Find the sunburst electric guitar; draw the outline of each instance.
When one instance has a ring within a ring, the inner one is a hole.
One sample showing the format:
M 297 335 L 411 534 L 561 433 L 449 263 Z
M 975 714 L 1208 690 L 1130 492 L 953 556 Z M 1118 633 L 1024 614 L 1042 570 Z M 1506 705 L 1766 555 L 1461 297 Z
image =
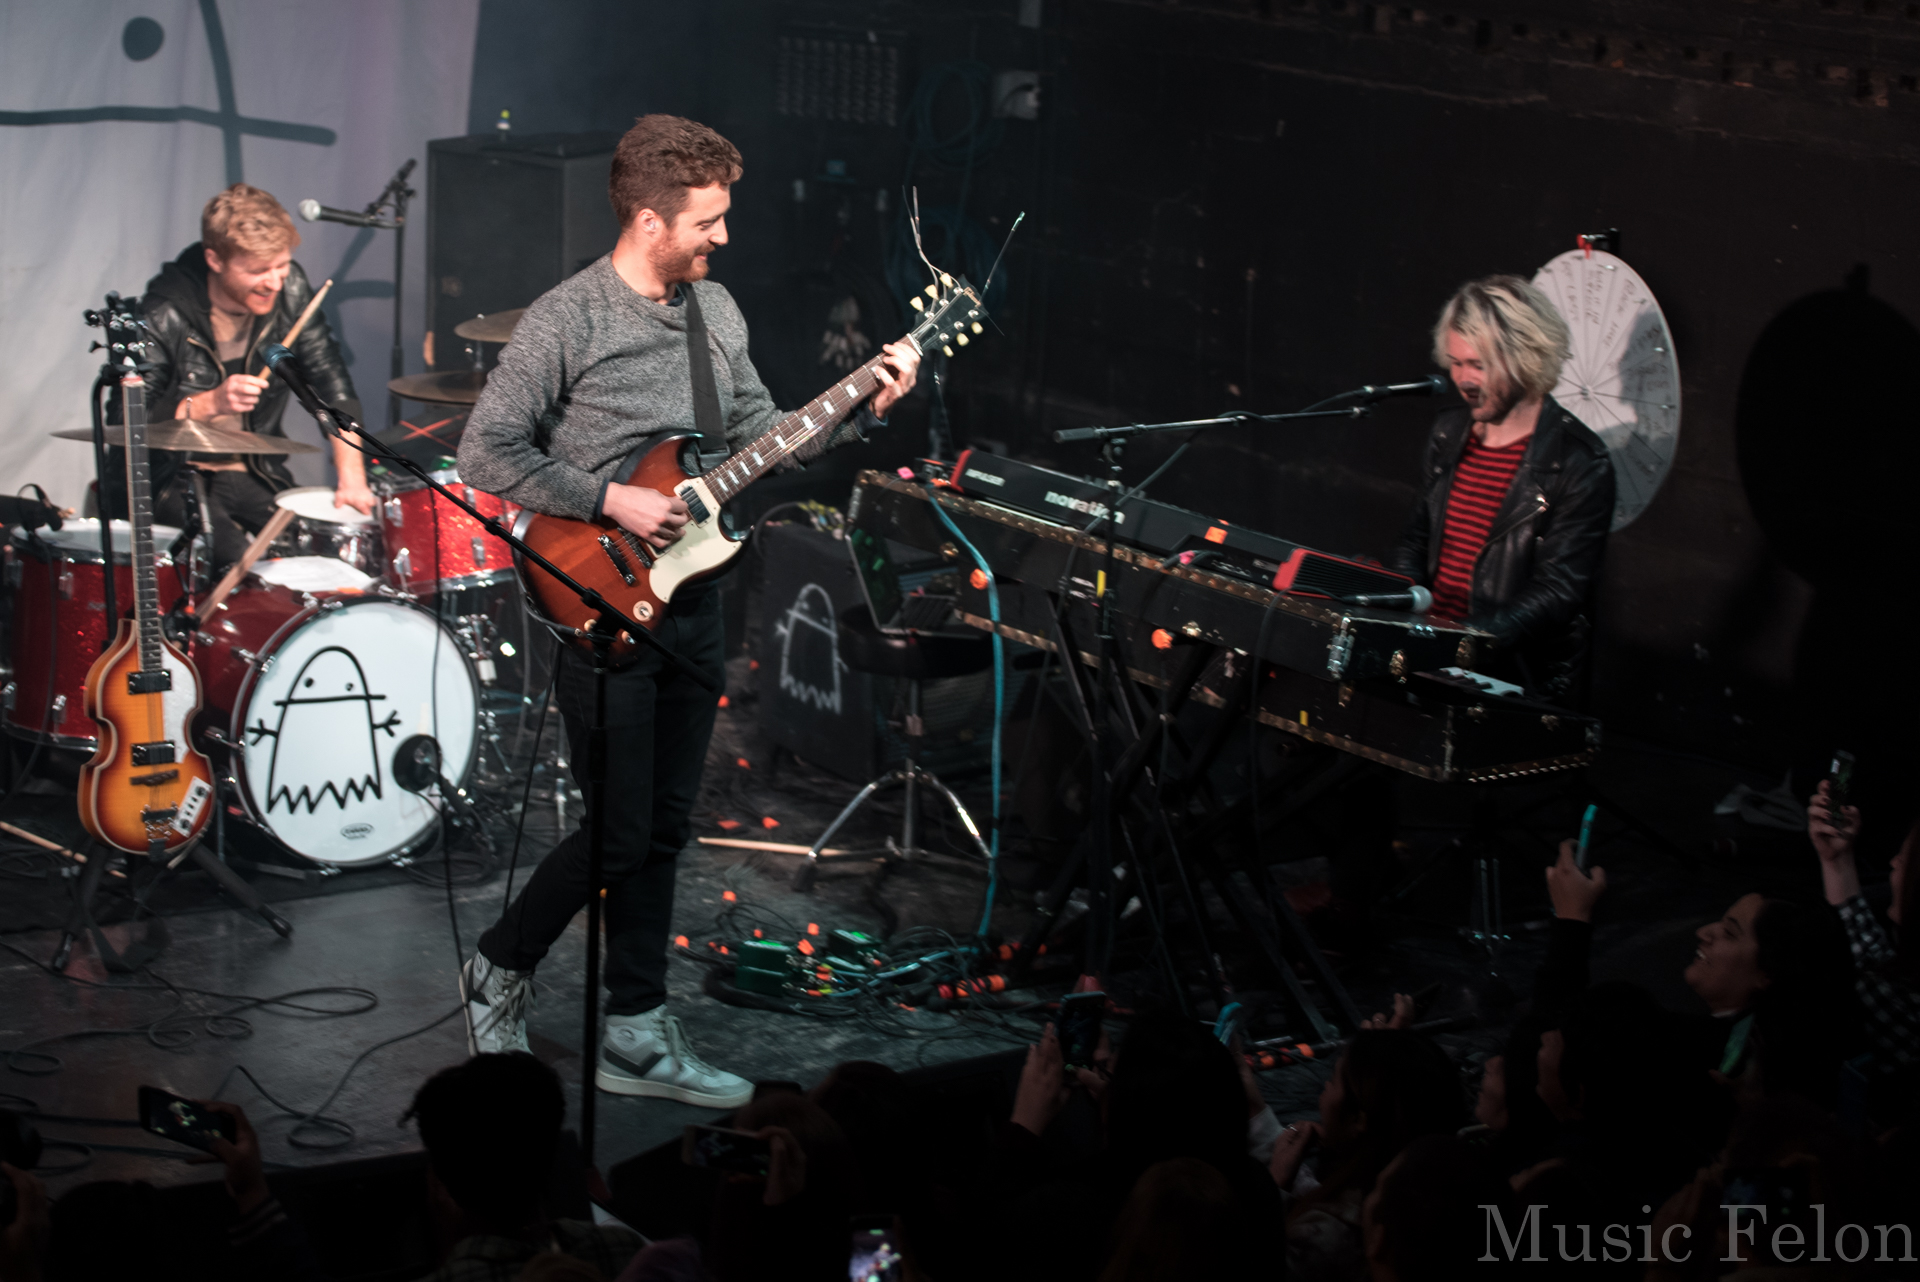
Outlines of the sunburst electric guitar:
M 130 310 L 111 310 L 105 317 L 113 353 L 129 353 L 121 380 L 130 512 L 134 618 L 122 620 L 115 638 L 91 667 L 85 685 L 85 711 L 99 724 L 97 752 L 81 769 L 79 807 L 82 823 L 92 836 L 128 853 L 164 856 L 198 837 L 212 815 L 212 768 L 207 758 L 193 748 L 188 729 L 201 704 L 199 675 L 189 658 L 164 637 L 156 582 L 143 380 L 133 363 L 145 346 L 140 337 L 143 326 Z
M 658 626 L 676 589 L 721 574 L 742 551 L 747 534 L 728 523 L 723 507 L 755 481 L 841 423 L 883 385 L 878 376 L 884 357 L 876 357 L 842 378 L 803 408 L 788 414 L 710 471 L 700 471 L 698 434 L 681 432 L 664 435 L 639 446 L 614 475 L 618 483 L 647 487 L 682 500 L 691 514 L 680 538 L 659 553 L 609 518 L 586 521 L 524 511 L 514 533 L 575 580 L 598 591 L 615 610 L 650 631 Z M 943 277 L 941 287 L 928 286 L 930 301 L 914 298 L 923 315 L 907 337 L 921 352 L 941 350 L 949 355 L 981 331 L 986 314 L 978 293 L 964 278 Z M 598 619 L 572 591 L 524 558 L 516 558 L 522 582 L 546 618 L 581 649 L 593 648 L 588 630 Z M 609 651 L 616 665 L 634 658 L 637 644 L 623 631 Z

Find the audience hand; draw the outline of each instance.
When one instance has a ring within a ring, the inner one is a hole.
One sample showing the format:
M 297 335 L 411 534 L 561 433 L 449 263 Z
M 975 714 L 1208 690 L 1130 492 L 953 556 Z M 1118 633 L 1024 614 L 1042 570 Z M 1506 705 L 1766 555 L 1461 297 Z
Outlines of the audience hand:
M 1821 861 L 1821 870 L 1826 897 L 1829 904 L 1838 905 L 1860 892 L 1859 881 L 1855 859 L 1855 843 L 1860 827 L 1860 812 L 1856 806 L 1842 806 L 1836 816 L 1832 805 L 1830 780 L 1822 780 L 1808 802 L 1808 835 Z
M 218 1159 L 225 1166 L 225 1187 L 242 1214 L 250 1212 L 271 1195 L 266 1183 L 258 1138 L 245 1113 L 238 1105 L 223 1101 L 194 1101 L 207 1111 L 231 1117 L 236 1123 L 236 1138 L 232 1143 L 217 1135 L 210 1139 L 213 1159 L 196 1159 L 202 1161 Z
M 0 1235 L 0 1282 L 38 1282 L 41 1276 L 40 1262 L 49 1234 L 48 1204 L 44 1187 L 35 1175 L 0 1162 L 0 1174 L 12 1183 L 16 1197 L 17 1209 L 13 1221 Z
M 765 1205 L 778 1206 L 804 1193 L 806 1186 L 807 1164 L 806 1154 L 789 1129 L 782 1127 L 767 1127 L 757 1132 L 756 1137 L 769 1140 L 770 1154 L 769 1168 L 763 1199 Z
M 1556 863 L 1545 872 L 1549 895 L 1556 918 L 1590 922 L 1594 907 L 1606 889 L 1607 879 L 1603 868 L 1595 866 L 1583 873 L 1576 863 L 1577 843 L 1573 838 L 1562 841 Z
M 1030 1048 L 1017 1091 L 1011 1121 L 1037 1136 L 1044 1133 L 1067 1099 L 1069 1088 L 1065 1074 L 1063 1053 L 1054 1027 L 1050 1022 L 1045 1028 L 1040 1042 Z
M 1322 1137 L 1323 1129 L 1319 1122 L 1300 1122 L 1286 1126 L 1275 1144 L 1269 1168 L 1270 1173 L 1276 1184 L 1283 1190 L 1290 1189 L 1306 1156 Z
M 1378 1030 L 1389 1029 L 1400 1030 L 1410 1028 L 1414 1021 L 1414 999 L 1408 994 L 1396 992 L 1393 996 L 1393 1014 L 1389 1016 L 1383 1012 L 1378 1012 L 1370 1018 L 1363 1021 L 1360 1027 L 1367 1030 Z

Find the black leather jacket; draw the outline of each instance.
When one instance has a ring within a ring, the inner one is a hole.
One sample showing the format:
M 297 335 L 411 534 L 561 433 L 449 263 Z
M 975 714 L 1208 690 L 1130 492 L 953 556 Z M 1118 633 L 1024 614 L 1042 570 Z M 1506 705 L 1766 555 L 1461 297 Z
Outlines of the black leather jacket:
M 142 303 L 153 342 L 147 356 L 154 367 L 147 372 L 146 407 L 150 423 L 173 419 L 180 400 L 218 386 L 226 377 L 212 329 L 207 267 L 202 243 L 195 242 L 149 282 Z M 323 311 L 316 311 L 292 347 L 319 396 L 359 418 L 362 409 Z M 264 363 L 259 354 L 267 343 L 281 341 L 311 299 L 315 290 L 299 264 L 293 263 L 273 310 L 254 322 L 248 372 L 257 372 Z M 274 377 L 254 410 L 241 417 L 249 431 L 283 436 L 281 420 L 291 394 L 285 381 Z M 247 469 L 275 491 L 294 484 L 281 455 L 248 455 Z M 176 452 L 154 451 L 151 456 L 152 487 L 156 495 L 168 487 L 188 456 Z M 125 476 L 121 450 L 110 450 L 110 475 Z M 112 497 L 114 515 L 125 516 L 124 489 L 115 485 Z M 119 422 L 116 388 L 108 420 Z
M 1468 621 L 1493 635 L 1491 664 L 1541 698 L 1558 699 L 1576 695 L 1591 640 L 1592 599 L 1615 506 L 1615 482 L 1610 456 L 1599 437 L 1549 396 L 1475 569 Z M 1460 407 L 1441 414 L 1432 430 L 1424 459 L 1422 494 L 1390 563 L 1393 568 L 1430 586 L 1434 580 L 1453 477 L 1471 428 L 1470 412 Z

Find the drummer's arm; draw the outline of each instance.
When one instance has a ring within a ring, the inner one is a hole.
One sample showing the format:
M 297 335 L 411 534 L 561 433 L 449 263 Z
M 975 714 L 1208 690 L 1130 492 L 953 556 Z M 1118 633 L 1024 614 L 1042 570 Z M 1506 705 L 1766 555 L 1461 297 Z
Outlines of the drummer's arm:
M 371 516 L 374 498 L 367 481 L 364 458 L 360 451 L 342 440 L 337 438 L 331 441 L 336 473 L 335 503 L 337 507 L 347 507 Z

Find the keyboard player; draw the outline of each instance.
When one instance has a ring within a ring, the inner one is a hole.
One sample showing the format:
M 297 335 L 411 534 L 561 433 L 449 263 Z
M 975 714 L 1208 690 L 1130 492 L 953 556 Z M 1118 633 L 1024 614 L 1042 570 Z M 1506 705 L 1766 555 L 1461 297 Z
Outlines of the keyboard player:
M 1435 359 L 1449 374 L 1465 405 L 1440 414 L 1428 438 L 1418 502 L 1389 565 L 1428 586 L 1435 596 L 1431 613 L 1463 620 L 1493 636 L 1477 666 L 1551 703 L 1580 701 L 1592 632 L 1591 601 L 1614 508 L 1615 482 L 1608 450 L 1595 434 L 1550 396 L 1569 352 L 1569 329 L 1545 294 L 1520 277 L 1499 275 L 1467 283 L 1446 303 L 1433 333 Z

